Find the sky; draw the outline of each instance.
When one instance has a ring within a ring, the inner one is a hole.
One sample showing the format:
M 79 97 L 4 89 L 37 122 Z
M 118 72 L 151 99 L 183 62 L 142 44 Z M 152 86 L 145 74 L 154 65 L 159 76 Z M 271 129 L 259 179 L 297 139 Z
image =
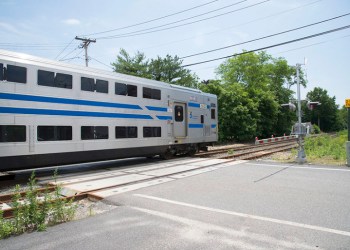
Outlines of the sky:
M 138 51 L 143 52 L 148 59 L 169 55 L 182 57 L 240 43 L 307 25 L 350 13 L 350 0 L 344 0 L 178 0 L 174 1 L 154 0 L 130 0 L 126 1 L 88 0 L 46 0 L 0 0 L 0 48 L 79 65 L 85 65 L 83 49 L 79 48 L 81 41 L 75 40 L 76 36 L 85 37 L 97 40 L 88 47 L 89 67 L 99 68 L 111 71 L 111 63 L 115 61 L 121 48 L 125 49 L 131 56 Z M 272 56 L 285 58 L 289 65 L 304 64 L 306 57 L 307 65 L 301 65 L 307 76 L 308 84 L 306 88 L 301 88 L 301 95 L 304 99 L 307 92 L 317 87 L 325 88 L 331 97 L 335 96 L 337 105 L 343 106 L 346 98 L 350 98 L 350 68 L 349 64 L 350 54 L 350 27 L 342 30 L 305 40 L 265 50 Z M 208 53 L 183 59 L 183 65 L 191 64 L 235 54 L 247 50 L 253 50 L 350 25 L 350 14 L 327 22 L 253 42 L 247 43 Z M 192 72 L 196 73 L 201 80 L 216 79 L 215 69 L 224 61 L 223 59 L 188 67 Z

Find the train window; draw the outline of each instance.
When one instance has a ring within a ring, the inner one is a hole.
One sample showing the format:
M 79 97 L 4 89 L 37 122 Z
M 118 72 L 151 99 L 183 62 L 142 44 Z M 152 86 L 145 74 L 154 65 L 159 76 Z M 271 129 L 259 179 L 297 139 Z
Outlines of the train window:
M 152 99 L 159 100 L 161 100 L 161 91 L 157 89 L 152 89 Z
M 72 127 L 70 126 L 38 126 L 37 129 L 37 140 L 40 141 L 53 141 L 68 140 L 72 140 Z
M 103 93 L 108 93 L 108 81 L 102 80 L 97 79 L 96 82 L 96 92 Z
M 81 77 L 81 90 L 94 92 L 95 88 L 95 82 L 93 78 L 91 78 Z
M 177 106 L 176 104 L 175 109 L 175 121 L 177 122 L 181 122 L 185 119 L 182 118 L 184 118 L 183 113 L 183 107 L 181 106 Z
M 126 96 L 127 94 L 127 88 L 126 84 L 121 83 L 117 83 L 116 81 L 115 86 L 115 94 L 118 95 L 122 95 Z
M 38 70 L 38 85 L 46 86 L 50 86 L 54 87 L 55 77 L 55 73 L 53 72 L 46 71 L 42 70 Z
M 116 138 L 137 138 L 137 127 L 130 127 L 120 126 L 116 126 L 115 128 Z
M 82 126 L 81 129 L 81 138 L 82 140 L 101 139 L 108 139 L 108 126 Z
M 137 86 L 133 85 L 127 85 L 127 94 L 128 96 L 137 97 Z
M 7 72 L 6 70 L 7 81 L 14 82 L 22 83 L 26 83 L 27 81 L 27 69 L 24 67 L 17 66 L 11 65 L 7 65 Z
M 65 74 L 61 73 L 57 73 L 55 79 L 55 87 L 63 88 L 72 89 L 72 75 Z
M 26 126 L 22 125 L 0 125 L 0 142 L 25 142 L 26 140 Z
M 205 123 L 204 122 L 204 115 L 201 115 L 200 119 L 201 117 L 201 124 Z
M 143 90 L 143 98 L 159 100 L 161 100 L 161 91 L 158 89 L 153 89 L 144 87 Z
M 152 89 L 150 88 L 143 87 L 143 98 L 152 99 Z
M 0 64 L 0 81 L 4 80 L 4 75 L 3 77 L 4 71 L 3 65 L 1 62 Z
M 211 119 L 216 119 L 215 110 L 216 109 L 211 109 Z
M 128 138 L 137 138 L 138 135 L 137 131 L 137 127 L 127 127 L 127 134 Z
M 147 138 L 148 137 L 161 137 L 161 127 L 143 127 L 143 137 Z
M 122 126 L 116 126 L 115 129 L 116 138 L 127 138 L 127 132 L 126 134 L 127 128 L 128 127 Z

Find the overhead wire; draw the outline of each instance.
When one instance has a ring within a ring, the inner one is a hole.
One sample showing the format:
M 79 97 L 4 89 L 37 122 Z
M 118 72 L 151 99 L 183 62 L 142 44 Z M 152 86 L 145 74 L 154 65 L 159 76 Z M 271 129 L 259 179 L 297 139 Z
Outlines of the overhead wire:
M 172 29 L 184 26 L 189 25 L 200 22 L 208 20 L 236 12 L 250 8 L 260 5 L 267 2 L 272 1 L 270 0 L 266 0 L 247 6 L 237 9 L 227 12 L 213 16 L 205 18 L 190 22 L 161 29 L 144 32 L 137 33 L 135 33 L 140 31 L 136 31 L 128 33 L 121 34 L 110 36 L 100 37 L 96 37 L 96 39 L 112 39 L 119 38 L 130 37 L 147 34 L 162 31 Z
M 135 31 L 127 33 L 121 34 L 119 35 L 125 35 L 137 33 L 145 31 L 151 30 L 162 27 L 167 26 L 178 23 L 188 20 L 192 19 L 209 14 L 224 9 L 237 5 L 244 2 L 249 1 L 247 0 L 241 0 L 243 1 L 236 2 L 232 4 L 227 5 L 213 10 L 196 15 L 171 22 L 156 26 Z
M 265 36 L 257 38 L 242 42 L 226 46 L 214 49 L 185 56 L 179 58 L 182 59 L 183 59 L 196 56 L 213 52 L 229 48 L 236 46 L 245 44 L 269 38 L 294 31 L 298 30 L 317 25 L 323 23 L 331 21 L 350 15 L 350 12 L 348 13 L 331 18 L 327 19 L 317 22 L 291 29 L 280 32 Z
M 122 27 L 104 31 L 87 34 L 81 36 L 90 36 L 95 35 L 112 32 L 115 31 L 129 28 L 145 24 L 159 20 L 170 17 L 176 15 L 184 13 L 194 9 L 202 7 L 219 1 L 220 0 L 216 0 L 212 1 L 199 5 L 193 7 L 180 11 L 170 14 L 156 18 L 138 23 Z
M 260 51 L 289 44 L 309 39 L 320 36 L 339 31 L 344 30 L 350 28 L 350 25 L 346 25 L 348 26 L 343 26 L 338 28 L 307 36 L 295 39 L 280 43 L 260 48 L 242 52 L 227 56 L 216 58 L 195 63 L 184 65 L 181 67 L 187 67 L 200 64 L 206 63 L 223 59 L 225 59 L 254 52 Z
M 272 55 L 275 55 L 282 54 L 298 50 L 302 49 L 319 45 L 323 44 L 337 40 L 345 38 L 350 37 L 350 34 L 343 36 L 332 39 L 330 39 L 315 43 L 299 47 L 291 49 L 278 52 L 274 53 L 270 54 Z M 206 67 L 198 68 L 192 69 L 196 71 L 197 71 L 209 69 L 217 68 L 217 65 L 213 66 Z
M 211 35 L 215 33 L 234 28 L 238 27 L 266 19 L 284 14 L 307 6 L 315 4 L 324 0 L 316 0 L 318 1 L 313 1 L 313 2 L 302 5 L 283 11 L 275 13 L 274 14 L 259 18 L 243 23 L 236 25 L 231 26 L 224 28 L 215 30 L 211 32 L 204 33 L 187 38 L 179 40 L 173 41 L 166 43 L 161 44 L 154 46 L 147 47 L 140 50 L 156 48 L 172 44 L 179 43 L 185 41 L 191 40 L 202 36 Z
M 64 50 L 63 48 L 55 58 L 56 60 L 68 47 L 75 39 L 74 37 L 68 44 L 65 48 L 64 46 Z
M 104 63 L 100 61 L 95 58 L 91 57 L 88 58 L 92 59 L 97 62 L 109 68 L 110 69 L 114 70 L 115 69 L 111 66 Z

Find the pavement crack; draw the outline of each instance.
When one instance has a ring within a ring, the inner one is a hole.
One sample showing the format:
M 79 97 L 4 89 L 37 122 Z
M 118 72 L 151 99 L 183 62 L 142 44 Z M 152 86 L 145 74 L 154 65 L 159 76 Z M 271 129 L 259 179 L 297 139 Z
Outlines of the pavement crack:
M 254 181 L 254 183 L 256 183 L 268 178 L 276 174 L 285 170 L 289 168 L 290 167 L 286 167 L 277 171 L 262 178 Z

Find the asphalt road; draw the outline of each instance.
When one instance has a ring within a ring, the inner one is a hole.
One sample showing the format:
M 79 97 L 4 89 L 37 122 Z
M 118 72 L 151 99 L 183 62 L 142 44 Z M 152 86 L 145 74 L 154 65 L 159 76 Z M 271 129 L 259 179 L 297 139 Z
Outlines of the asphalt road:
M 268 163 L 251 161 L 205 173 L 125 193 L 108 198 L 106 202 L 119 205 L 116 209 L 96 216 L 48 228 L 46 232 L 36 232 L 7 239 L 0 241 L 0 249 L 161 249 L 350 249 L 350 169 L 346 168 Z

